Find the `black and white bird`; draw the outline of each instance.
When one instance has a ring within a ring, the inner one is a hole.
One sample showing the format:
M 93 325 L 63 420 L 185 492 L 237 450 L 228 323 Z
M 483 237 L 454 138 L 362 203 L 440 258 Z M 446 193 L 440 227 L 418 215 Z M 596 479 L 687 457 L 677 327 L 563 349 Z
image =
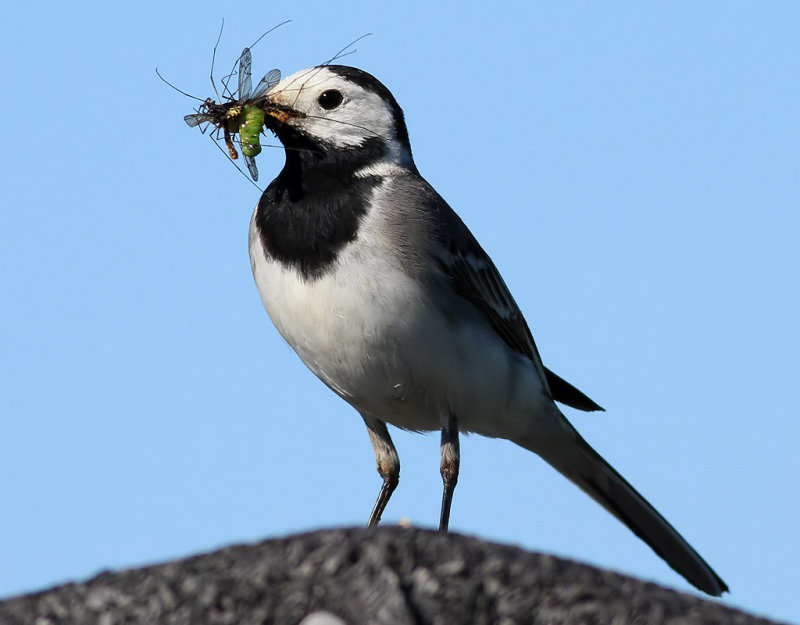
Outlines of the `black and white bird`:
M 320 379 L 360 413 L 368 429 L 383 484 L 368 523 L 376 526 L 399 479 L 399 460 L 386 424 L 413 431 L 441 431 L 441 473 L 444 485 L 439 529 L 446 531 L 459 469 L 459 431 L 507 439 L 539 455 L 624 523 L 691 584 L 711 595 L 720 595 L 728 587 L 681 535 L 575 431 L 555 402 L 586 411 L 602 409 L 580 391 L 544 367 L 529 327 L 495 266 L 463 222 L 419 173 L 413 160 L 403 112 L 388 89 L 373 76 L 352 67 L 328 65 L 300 71 L 280 81 L 268 94 L 266 125 L 285 146 L 285 167 L 263 194 L 252 217 L 249 240 L 252 269 L 264 306 L 281 335 Z

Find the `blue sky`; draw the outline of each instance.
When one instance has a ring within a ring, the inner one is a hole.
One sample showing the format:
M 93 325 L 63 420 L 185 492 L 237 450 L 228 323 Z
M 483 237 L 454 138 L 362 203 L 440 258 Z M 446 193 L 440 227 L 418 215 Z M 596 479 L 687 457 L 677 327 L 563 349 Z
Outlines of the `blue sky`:
M 0 497 L 0 597 L 92 575 L 102 569 L 133 566 L 303 530 L 365 523 L 380 484 L 366 432 L 358 415 L 308 373 L 268 322 L 250 275 L 246 230 L 258 193 L 199 131 L 181 121 L 195 104 L 157 79 L 155 67 L 181 89 L 206 98 L 211 52 L 222 16 L 227 20 L 218 54 L 220 70 L 229 68 L 244 47 L 277 22 L 293 19 L 254 48 L 254 75 L 278 66 L 285 74 L 325 61 L 352 39 L 371 31 L 346 61 L 379 76 L 404 106 L 418 168 L 461 215 L 498 265 L 529 321 L 546 364 L 602 404 L 607 413 L 567 415 L 590 442 L 664 513 L 732 587 L 723 603 L 775 618 L 800 622 L 796 595 L 800 472 L 798 400 L 800 208 L 800 50 L 797 3 L 521 3 L 517 6 L 455 3 L 339 3 L 237 6 L 206 2 L 117 5 L 15 3 L 3 9 L 6 32 L 0 43 L 4 130 L 0 224 Z M 630 532 L 535 456 L 502 441 L 470 437 L 462 440 L 462 471 L 453 507 L 453 530 L 594 563 L 689 592 L 690 588 Z M 440 493 L 438 437 L 395 433 L 402 464 L 401 483 L 384 517 L 430 527 L 437 523 Z M 257 160 L 265 183 L 280 171 L 281 150 L 267 149 Z

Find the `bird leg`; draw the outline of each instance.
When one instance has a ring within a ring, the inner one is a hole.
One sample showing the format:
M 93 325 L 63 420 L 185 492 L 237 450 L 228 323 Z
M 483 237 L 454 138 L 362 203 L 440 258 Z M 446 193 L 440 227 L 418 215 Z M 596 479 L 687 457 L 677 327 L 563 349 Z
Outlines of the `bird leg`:
M 457 421 L 454 416 L 448 415 L 447 419 L 442 428 L 441 441 L 441 461 L 440 470 L 444 486 L 440 519 L 439 531 L 444 533 L 448 531 L 450 512 L 454 491 L 457 483 L 460 463 L 460 452 Z
M 368 522 L 368 527 L 374 527 L 378 525 L 384 510 L 399 481 L 400 464 L 398 455 L 385 423 L 381 421 L 362 415 L 368 430 L 376 460 L 378 472 L 383 479 L 383 483 Z

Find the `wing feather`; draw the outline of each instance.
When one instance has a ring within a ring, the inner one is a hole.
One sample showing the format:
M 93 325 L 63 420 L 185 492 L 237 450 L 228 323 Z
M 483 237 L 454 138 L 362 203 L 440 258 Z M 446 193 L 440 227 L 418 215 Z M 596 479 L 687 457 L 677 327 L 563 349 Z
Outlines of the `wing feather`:
M 451 278 L 453 287 L 463 297 L 469 301 L 484 315 L 491 326 L 509 347 L 531 360 L 546 390 L 555 400 L 577 409 L 591 411 L 603 409 L 575 387 L 544 367 L 528 324 L 496 267 L 492 261 L 457 215 L 448 206 L 446 211 L 437 210 L 445 222 L 439 233 L 442 253 L 439 259 L 445 274 Z

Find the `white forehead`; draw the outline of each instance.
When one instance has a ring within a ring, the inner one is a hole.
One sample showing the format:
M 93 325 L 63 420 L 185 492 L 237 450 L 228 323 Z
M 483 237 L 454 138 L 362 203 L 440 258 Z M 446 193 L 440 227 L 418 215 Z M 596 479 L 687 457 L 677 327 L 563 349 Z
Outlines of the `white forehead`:
M 309 93 L 313 91 L 320 92 L 328 88 L 334 88 L 329 85 L 336 83 L 339 89 L 350 82 L 346 80 L 326 67 L 323 66 L 305 69 L 296 72 L 284 78 L 268 92 L 271 94 L 281 93 L 298 93 L 304 91 Z
M 290 107 L 307 115 L 302 118 L 295 118 L 291 123 L 308 134 L 338 147 L 350 147 L 362 145 L 369 138 L 378 137 L 393 143 L 395 139 L 394 119 L 392 106 L 376 93 L 357 84 L 323 66 L 301 70 L 283 79 L 269 91 L 269 99 L 274 103 Z M 324 109 L 318 102 L 319 95 L 328 90 L 339 90 L 343 97 L 342 105 L 330 110 Z

